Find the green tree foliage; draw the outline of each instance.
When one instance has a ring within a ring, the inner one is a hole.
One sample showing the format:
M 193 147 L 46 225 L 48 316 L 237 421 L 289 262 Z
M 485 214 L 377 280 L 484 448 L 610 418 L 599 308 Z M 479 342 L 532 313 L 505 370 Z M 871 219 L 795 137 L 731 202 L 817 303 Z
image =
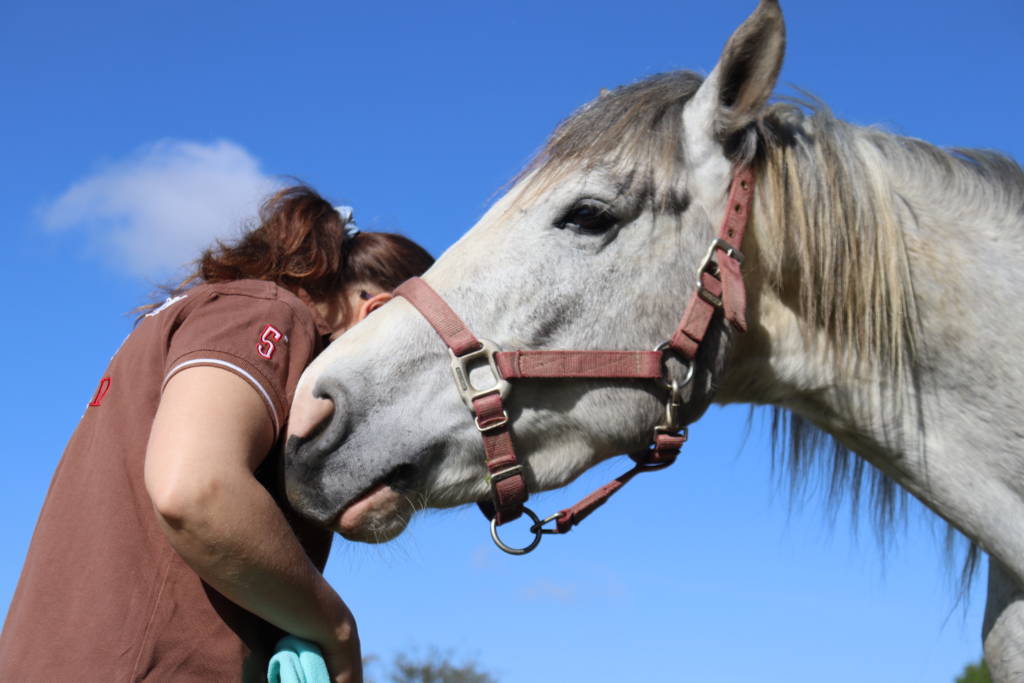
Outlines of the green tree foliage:
M 455 664 L 450 653 L 443 653 L 433 649 L 425 656 L 396 655 L 389 668 L 382 677 L 366 675 L 366 683 L 375 683 L 379 681 L 386 681 L 390 683 L 499 683 L 495 677 L 479 669 L 476 663 L 470 660 Z M 369 665 L 376 663 L 376 657 L 371 656 L 364 659 L 364 664 L 368 669 L 377 667 Z
M 960 676 L 956 678 L 955 683 L 993 683 L 983 659 L 975 664 L 968 665 Z

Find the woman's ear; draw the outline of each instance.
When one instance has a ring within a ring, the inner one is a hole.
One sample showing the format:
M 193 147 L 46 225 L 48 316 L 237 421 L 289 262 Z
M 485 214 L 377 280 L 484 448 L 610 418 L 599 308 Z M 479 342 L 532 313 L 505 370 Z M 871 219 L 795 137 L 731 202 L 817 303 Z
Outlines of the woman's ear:
M 389 292 L 383 292 L 361 302 L 356 314 L 354 322 L 358 322 L 362 320 L 375 310 L 392 299 L 393 295 Z

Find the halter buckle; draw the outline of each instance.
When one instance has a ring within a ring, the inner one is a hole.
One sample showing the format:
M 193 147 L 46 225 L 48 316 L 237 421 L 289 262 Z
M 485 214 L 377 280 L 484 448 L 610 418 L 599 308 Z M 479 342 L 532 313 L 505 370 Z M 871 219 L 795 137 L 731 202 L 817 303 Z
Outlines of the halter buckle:
M 720 250 L 725 252 L 727 256 L 731 257 L 739 263 L 742 264 L 744 257 L 742 252 L 724 239 L 716 238 L 709 247 L 701 263 L 698 273 L 706 272 L 713 263 L 717 268 L 716 256 L 716 252 Z
M 502 377 L 496 364 L 495 355 L 500 349 L 494 343 L 484 339 L 480 339 L 481 347 L 458 356 L 449 348 L 451 359 L 451 367 L 457 390 L 468 409 L 473 410 L 473 401 L 482 396 L 496 392 L 500 395 L 502 399 L 506 398 L 511 388 L 511 384 Z M 487 365 L 490 371 L 492 384 L 485 387 L 478 387 L 471 381 L 471 370 Z M 478 428 L 482 431 L 488 431 L 502 425 L 498 424 L 489 424 L 482 426 L 478 424 Z
M 723 304 L 722 298 L 714 294 L 705 287 L 702 280 L 702 275 L 706 273 L 719 278 L 719 267 L 717 261 L 717 252 L 721 250 L 742 265 L 745 256 L 740 250 L 721 238 L 713 240 L 699 266 L 696 284 L 698 295 L 715 308 L 721 308 Z
M 505 426 L 509 423 L 510 419 L 507 410 L 502 410 L 502 415 L 482 423 L 479 415 L 474 415 L 474 420 L 476 427 L 481 434 L 486 434 Z
M 522 473 L 522 465 L 516 464 L 488 475 L 484 480 L 492 487 L 501 481 L 514 476 L 520 476 Z

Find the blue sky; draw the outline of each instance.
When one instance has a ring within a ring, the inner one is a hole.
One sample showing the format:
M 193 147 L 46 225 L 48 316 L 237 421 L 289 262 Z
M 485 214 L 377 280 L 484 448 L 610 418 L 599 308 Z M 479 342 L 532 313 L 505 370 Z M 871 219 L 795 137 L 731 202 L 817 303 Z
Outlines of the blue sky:
M 173 3 L 5 3 L 0 32 L 0 200 L 5 216 L 6 366 L 4 492 L 0 499 L 0 614 L 5 613 L 50 475 L 111 354 L 130 327 L 128 312 L 202 243 L 232 231 L 266 187 L 288 175 L 307 181 L 335 200 L 353 205 L 363 228 L 402 230 L 438 254 L 470 226 L 564 116 L 605 88 L 678 67 L 710 71 L 727 37 L 756 4 L 752 1 L 435 3 L 215 3 L 186 0 Z M 366 652 L 378 655 L 435 647 L 471 658 L 509 683 L 560 681 L 949 681 L 978 653 L 984 581 L 978 581 L 966 608 L 956 605 L 956 566 L 943 561 L 942 529 L 915 505 L 888 545 L 877 543 L 865 519 L 857 533 L 847 506 L 832 520 L 819 494 L 792 500 L 771 473 L 766 428 L 756 416 L 748 436 L 745 406 L 714 410 L 694 428 L 683 458 L 669 470 L 640 478 L 567 538 L 550 538 L 529 558 L 508 558 L 490 545 L 485 524 L 474 508 L 426 515 L 394 543 L 377 548 L 336 541 L 327 575 L 356 612 Z M 996 148 L 1024 160 L 1019 124 L 1024 8 L 1012 0 L 825 3 L 783 0 L 790 43 L 782 78 L 821 97 L 843 118 L 948 145 Z M 625 464 L 604 464 L 566 490 L 537 497 L 539 511 L 562 508 L 620 472 Z

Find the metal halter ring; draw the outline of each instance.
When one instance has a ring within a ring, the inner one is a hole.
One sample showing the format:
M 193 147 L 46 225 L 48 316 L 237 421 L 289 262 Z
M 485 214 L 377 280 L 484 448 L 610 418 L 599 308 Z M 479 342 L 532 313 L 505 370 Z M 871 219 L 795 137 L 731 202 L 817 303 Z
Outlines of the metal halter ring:
M 661 385 L 668 391 L 673 392 L 677 391 L 691 382 L 694 376 L 695 364 L 680 357 L 678 353 L 671 347 L 671 342 L 666 340 L 655 347 L 654 351 L 659 352 L 669 351 L 686 366 L 686 374 L 677 384 L 676 380 L 668 378 L 664 364 L 664 354 L 662 359 L 663 372 L 663 376 L 660 381 Z
M 530 528 L 534 534 L 534 538 L 527 546 L 520 548 L 516 548 L 506 545 L 500 538 L 497 531 L 497 521 L 496 517 L 491 519 L 490 524 L 490 533 L 493 541 L 500 549 L 507 553 L 514 555 L 524 555 L 530 552 L 536 548 L 540 542 L 544 532 L 540 527 L 543 523 L 537 515 L 526 506 L 522 506 L 523 512 L 531 519 L 533 523 Z

